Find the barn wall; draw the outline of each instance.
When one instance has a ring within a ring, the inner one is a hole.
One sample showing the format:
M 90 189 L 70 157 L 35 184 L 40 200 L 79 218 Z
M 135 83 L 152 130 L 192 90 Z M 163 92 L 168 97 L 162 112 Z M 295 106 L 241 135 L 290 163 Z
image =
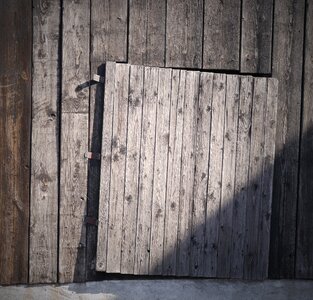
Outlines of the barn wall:
M 12 59 L 6 57 L 1 72 L 0 134 L 6 141 L 10 138 L 6 132 L 15 113 L 1 108 L 4 103 L 16 103 L 17 98 L 22 102 L 17 108 L 20 114 L 18 119 L 23 129 L 17 132 L 14 123 L 14 142 L 22 146 L 12 151 L 0 146 L 1 173 L 0 180 L 1 187 L 0 200 L 1 237 L 5 242 L 0 252 L 0 284 L 27 282 L 29 272 L 29 283 L 86 281 L 100 277 L 95 271 L 97 232 L 96 226 L 85 221 L 85 217 L 98 218 L 100 161 L 84 159 L 84 153 L 89 151 L 99 153 L 101 148 L 103 93 L 103 85 L 91 81 L 93 74 L 103 75 L 105 61 L 110 60 L 148 65 L 207 70 L 238 74 L 251 74 L 255 76 L 273 76 L 279 80 L 278 124 L 277 129 L 269 276 L 273 278 L 313 278 L 312 208 L 310 177 L 311 173 L 312 127 L 310 91 L 312 87 L 312 58 L 311 23 L 313 6 L 309 0 L 256 1 L 250 0 L 217 2 L 208 0 L 164 0 L 160 1 L 144 0 L 78 0 L 33 0 L 32 21 L 33 26 L 32 57 L 32 119 L 31 176 L 27 170 L 30 146 L 29 139 L 30 80 L 17 81 L 15 89 L 20 96 L 10 98 L 11 93 L 8 89 L 4 70 L 12 70 L 21 61 L 25 61 L 26 74 L 30 74 L 30 55 L 27 50 L 31 44 L 31 12 L 25 1 L 10 1 L 10 5 L 1 0 L 1 21 L 8 32 L 16 39 L 23 52 L 18 52 Z M 17 166 L 26 165 L 25 169 L 16 173 L 6 170 L 8 151 Z M 12 182 L 16 190 L 21 189 L 22 209 L 9 187 Z M 12 20 L 23 20 L 26 24 L 16 21 L 15 26 L 10 26 Z M 23 12 L 24 18 L 17 18 L 18 14 Z M 9 268 L 12 275 L 4 276 Z M 24 268 L 19 269 L 21 258 Z M 30 213 L 30 223 L 28 232 L 28 217 Z M 1 42 L 1 52 L 5 48 Z

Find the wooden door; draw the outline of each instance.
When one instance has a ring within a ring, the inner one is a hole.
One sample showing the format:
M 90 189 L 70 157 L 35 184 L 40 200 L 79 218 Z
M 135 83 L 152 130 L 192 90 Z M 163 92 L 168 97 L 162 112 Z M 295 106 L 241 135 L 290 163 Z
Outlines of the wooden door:
M 150 67 L 108 62 L 106 66 L 105 82 L 99 216 L 97 255 L 97 270 L 112 273 L 258 279 L 267 278 L 274 153 L 276 125 L 277 83 L 275 79 Z

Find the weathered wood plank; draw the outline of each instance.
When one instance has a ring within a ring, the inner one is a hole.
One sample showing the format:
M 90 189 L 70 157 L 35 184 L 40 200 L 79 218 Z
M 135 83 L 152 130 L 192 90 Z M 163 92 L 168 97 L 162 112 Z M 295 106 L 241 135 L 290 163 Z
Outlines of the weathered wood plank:
M 128 121 L 127 138 L 127 153 L 125 179 L 125 190 L 123 214 L 122 241 L 121 268 L 121 273 L 134 274 L 135 247 L 136 233 L 137 210 L 138 196 L 139 169 L 141 132 L 142 116 L 143 94 L 144 88 L 143 84 L 144 76 L 144 68 L 141 66 L 131 66 L 130 72 L 129 95 Z
M 161 275 L 163 270 L 163 254 L 164 232 L 166 196 L 167 176 L 168 146 L 169 148 L 169 124 L 171 101 L 170 97 L 171 95 L 171 85 L 172 69 L 159 69 L 159 76 L 158 98 L 157 109 L 156 136 L 155 146 L 154 171 L 152 208 L 151 221 L 150 259 L 149 266 L 149 274 L 154 275 Z
M 205 241 L 205 234 L 206 212 L 208 176 L 210 140 L 211 122 L 211 113 L 213 82 L 213 73 L 201 73 L 200 76 L 199 95 L 199 99 L 197 115 L 197 129 L 196 134 L 195 157 L 194 195 L 193 197 L 192 216 L 191 252 L 191 268 L 190 272 L 192 276 L 203 276 L 204 266 L 203 262 Z
M 304 24 L 305 1 L 284 0 L 275 2 L 274 30 L 273 53 L 273 77 L 278 79 L 279 83 L 277 117 L 276 149 L 274 173 L 273 203 L 272 208 L 271 233 L 270 268 L 270 277 L 281 278 L 294 278 L 295 254 L 297 197 L 298 189 L 298 168 L 299 146 L 300 123 L 301 117 L 301 93 L 303 60 L 302 56 L 303 50 Z
M 220 278 L 230 278 L 232 239 L 232 222 L 234 201 L 235 181 L 236 154 L 237 134 L 238 118 L 239 90 L 240 86 L 239 76 L 232 75 L 228 75 L 226 79 L 226 96 L 225 113 L 224 134 L 223 159 L 222 180 L 221 195 L 220 214 L 218 240 L 218 245 L 217 276 Z
M 168 158 L 167 190 L 166 193 L 166 213 L 164 239 L 163 274 L 168 275 L 176 275 L 177 242 L 177 237 L 179 213 L 180 186 L 181 170 L 181 155 L 182 151 L 183 129 L 184 104 L 185 94 L 185 89 L 186 71 L 180 70 L 173 70 L 172 77 L 172 84 L 170 122 L 169 149 Z
M 115 92 L 114 99 L 112 145 L 111 164 L 110 187 L 109 215 L 108 224 L 108 237 L 107 260 L 107 272 L 116 273 L 120 272 L 121 258 L 122 223 L 123 217 L 124 189 L 126 154 L 127 123 L 128 105 L 129 66 L 130 65 L 125 64 L 117 64 L 115 74 Z
M 246 218 L 246 203 L 248 200 L 248 193 L 247 193 L 249 181 L 248 179 L 249 171 L 250 144 L 251 134 L 250 134 L 252 118 L 252 106 L 253 84 L 253 77 L 241 77 L 240 88 L 240 97 L 238 121 L 237 147 L 236 154 L 236 164 L 235 187 L 235 194 L 233 202 L 232 241 L 230 278 L 243 278 L 244 249 Z
M 155 137 L 156 115 L 156 110 L 158 99 L 158 80 L 159 68 L 145 68 L 144 89 L 144 95 L 143 114 L 142 125 L 141 144 L 140 163 L 139 186 L 138 209 L 136 239 L 135 264 L 134 269 L 134 274 L 148 274 L 149 268 L 150 237 L 151 229 L 151 210 L 153 194 L 153 181 L 154 159 Z
M 252 112 L 251 141 L 250 151 L 249 174 L 248 199 L 246 203 L 246 228 L 244 262 L 244 278 L 249 279 L 260 279 L 260 273 L 258 269 L 258 247 L 259 223 L 262 194 L 263 152 L 264 154 L 264 120 L 267 89 L 267 78 L 255 78 L 254 83 L 253 103 Z
M 155 66 L 164 66 L 165 54 L 165 31 L 166 1 L 164 0 L 157 1 L 151 0 L 131 0 L 129 5 L 129 34 L 128 57 L 128 62 L 132 64 L 137 64 Z
M 238 71 L 240 64 L 239 60 L 240 48 L 240 32 L 241 22 L 240 18 L 241 10 L 241 1 L 239 0 L 214 1 L 206 0 L 204 7 L 204 27 L 203 31 L 204 36 L 203 43 L 203 60 L 202 67 L 206 69 L 215 69 L 234 70 Z
M 57 235 L 58 217 L 58 179 L 59 147 L 58 143 L 59 135 L 59 109 L 58 105 L 59 77 L 59 47 L 60 3 L 55 1 L 50 1 L 48 6 L 41 1 L 37 0 L 33 2 L 33 52 L 32 111 L 31 190 L 30 213 L 29 283 L 49 283 L 57 281 L 57 259 L 58 239 Z
M 272 30 L 273 8 L 273 0 L 243 0 L 242 5 L 242 27 L 241 46 L 241 62 L 240 71 L 246 73 L 253 73 L 270 74 L 272 69 L 271 65 L 272 47 Z
M 108 228 L 110 192 L 111 163 L 113 122 L 113 118 L 115 90 L 115 80 L 116 64 L 112 62 L 107 62 L 105 72 L 105 92 L 104 97 L 103 120 L 102 145 L 101 156 L 102 157 L 101 164 L 100 190 L 99 197 L 99 210 L 97 244 L 97 256 L 96 271 L 106 271 L 107 261 L 107 248 Z
M 90 71 L 89 58 L 90 14 L 85 13 L 90 11 L 90 1 L 88 0 L 77 2 L 67 0 L 63 2 L 63 17 L 62 82 L 61 153 L 60 194 L 59 233 L 59 282 L 85 281 L 85 269 L 86 257 L 86 227 L 84 223 L 84 218 L 86 214 L 87 200 L 87 161 L 84 157 L 84 154 L 88 148 L 88 123 L 89 101 L 89 88 L 81 89 L 81 85 L 89 81 Z
M 167 3 L 166 37 L 166 66 L 186 68 L 200 68 L 202 65 L 202 45 L 203 23 L 203 1 L 199 0 L 168 0 Z
M 306 1 L 306 20 L 305 43 L 304 71 L 303 108 L 303 113 L 301 139 L 301 148 L 300 171 L 299 189 L 298 222 L 296 269 L 296 277 L 311 279 L 313 278 L 313 241 L 312 234 L 313 230 L 312 221 L 313 210 L 312 199 L 312 174 L 313 176 L 312 156 L 313 142 L 312 144 L 313 120 L 312 115 L 313 109 L 312 100 L 313 74 L 312 70 L 313 66 L 313 25 L 312 21 L 313 15 L 313 5 L 312 1 Z
M 195 161 L 195 144 L 196 122 L 196 118 L 198 102 L 199 78 L 200 72 L 187 71 L 186 75 L 185 92 L 184 117 L 183 140 L 182 148 L 181 169 L 181 183 L 180 192 L 179 213 L 177 245 L 177 275 L 182 276 L 190 275 L 190 256 L 191 222 L 193 194 L 194 171 Z
M 226 75 L 222 74 L 214 74 L 213 79 L 213 88 L 212 109 L 211 126 L 210 149 L 209 174 L 208 185 L 207 207 L 206 218 L 205 248 L 204 251 L 204 276 L 216 277 L 217 273 L 218 232 L 219 220 L 219 213 L 221 194 L 222 166 L 223 151 L 225 107 L 226 87 Z
M 0 232 L 1 239 L 0 252 L 0 284 L 9 284 L 26 283 L 28 279 L 28 249 L 29 199 L 30 155 L 31 91 L 31 71 L 32 25 L 31 19 L 32 6 L 29 1 L 0 1 L 0 26 L 1 30 L 0 45 L 0 138 Z

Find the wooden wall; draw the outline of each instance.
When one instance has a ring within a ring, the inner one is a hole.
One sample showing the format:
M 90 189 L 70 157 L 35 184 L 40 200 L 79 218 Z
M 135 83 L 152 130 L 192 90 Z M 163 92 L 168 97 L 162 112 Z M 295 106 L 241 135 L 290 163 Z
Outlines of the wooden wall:
M 0 228 L 2 243 L 0 250 L 0 284 L 23 282 L 42 282 L 63 282 L 91 280 L 96 278 L 95 266 L 97 231 L 96 226 L 85 221 L 85 217 L 97 218 L 98 212 L 100 161 L 83 159 L 85 151 L 100 152 L 102 127 L 103 86 L 90 81 L 94 73 L 103 74 L 106 60 L 161 66 L 272 76 L 279 80 L 278 118 L 274 182 L 270 260 L 270 276 L 274 278 L 313 278 L 312 206 L 310 176 L 312 172 L 310 154 L 312 150 L 312 101 L 309 93 L 312 88 L 312 4 L 310 0 L 288 0 L 274 1 L 244 0 L 216 2 L 211 0 L 128 0 L 33 0 L 32 20 L 29 1 L 1 1 L 1 28 L 5 29 L 1 36 L 0 65 L 1 84 L 0 101 L 0 138 L 6 142 L 0 145 Z M 32 120 L 30 116 L 31 101 L 30 94 L 32 88 Z M 32 48 L 32 85 L 31 80 L 31 44 Z

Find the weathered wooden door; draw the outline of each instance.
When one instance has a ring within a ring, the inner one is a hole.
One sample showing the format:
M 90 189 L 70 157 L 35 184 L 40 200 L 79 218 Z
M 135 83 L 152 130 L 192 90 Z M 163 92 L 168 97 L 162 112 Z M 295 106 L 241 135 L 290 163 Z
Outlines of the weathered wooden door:
M 276 121 L 277 81 L 273 79 L 151 67 L 146 67 L 108 62 L 106 66 L 100 197 L 97 257 L 97 270 L 111 273 L 192 276 L 259 279 L 267 277 L 269 244 L 272 185 Z

